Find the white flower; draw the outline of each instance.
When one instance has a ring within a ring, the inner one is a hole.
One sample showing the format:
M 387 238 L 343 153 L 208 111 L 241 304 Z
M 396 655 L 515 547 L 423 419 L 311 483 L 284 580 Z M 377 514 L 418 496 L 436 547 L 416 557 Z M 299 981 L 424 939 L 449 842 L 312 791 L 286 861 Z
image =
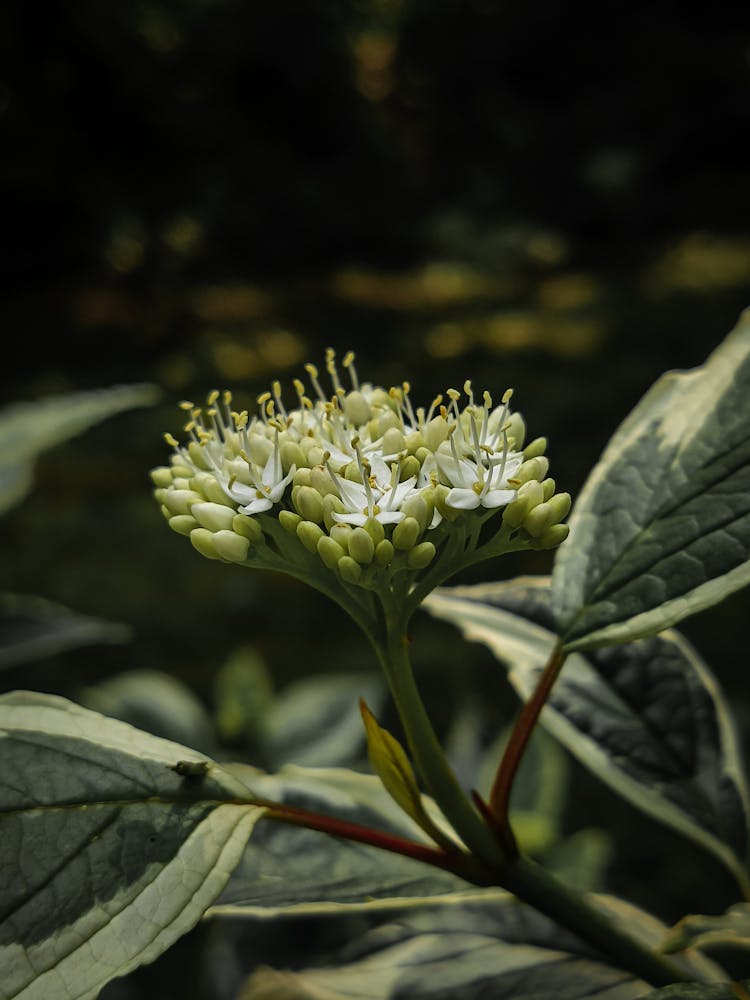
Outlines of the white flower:
M 341 499 L 347 510 L 345 514 L 334 513 L 333 518 L 338 522 L 362 527 L 370 517 L 384 524 L 394 524 L 403 520 L 405 516 L 400 507 L 406 499 L 419 492 L 414 488 L 417 479 L 416 475 L 402 482 L 398 481 L 399 469 L 395 462 L 389 468 L 383 459 L 375 455 L 369 458 L 367 466 L 358 451 L 357 456 L 363 483 L 352 482 L 336 474 L 329 467 L 329 471 L 338 488 Z

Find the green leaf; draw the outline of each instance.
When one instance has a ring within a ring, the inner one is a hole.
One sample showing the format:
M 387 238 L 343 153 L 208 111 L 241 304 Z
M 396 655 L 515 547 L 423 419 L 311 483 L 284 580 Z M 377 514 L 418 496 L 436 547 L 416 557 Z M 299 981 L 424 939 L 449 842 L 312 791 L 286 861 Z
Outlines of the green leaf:
M 702 845 L 720 859 L 743 886 L 749 886 L 745 863 L 748 838 L 749 792 L 730 715 L 716 680 L 693 647 L 676 631 L 620 646 L 570 654 L 539 720 L 590 770 L 632 804 Z M 532 693 L 555 642 L 547 578 L 524 578 L 507 584 L 487 584 L 438 590 L 424 604 L 431 614 L 456 624 L 468 638 L 485 643 L 509 669 L 509 679 L 524 701 Z
M 397 921 L 373 928 L 317 967 L 295 972 L 260 969 L 252 975 L 241 993 L 242 1000 L 386 1000 L 400 996 L 412 1000 L 487 1000 L 550 1000 L 635 1000 L 650 991 L 647 983 L 609 964 L 573 935 L 509 895 L 499 892 L 484 901 L 454 900 L 400 915 Z M 625 906 L 628 922 L 641 938 L 657 939 L 663 928 L 646 914 Z M 694 967 L 695 975 L 714 975 L 714 969 L 704 965 Z
M 362 696 L 378 710 L 385 698 L 385 684 L 379 675 L 355 674 L 320 674 L 295 682 L 282 692 L 270 707 L 262 729 L 262 745 L 269 768 L 277 768 L 289 762 L 313 767 L 348 766 L 366 762 L 365 739 L 358 702 Z
M 265 918 L 298 915 L 327 915 L 427 905 L 433 897 L 462 892 L 474 897 L 491 890 L 474 889 L 455 875 L 379 849 L 268 819 L 256 827 L 251 841 L 227 886 L 209 914 Z M 286 766 L 278 774 L 268 775 L 244 765 L 225 765 L 232 775 L 252 788 L 257 796 L 368 826 L 426 844 L 432 843 L 419 827 L 394 802 L 377 777 L 339 768 L 323 769 Z M 451 832 L 432 800 L 422 799 L 431 821 L 448 837 Z
M 667 953 L 689 948 L 731 947 L 746 950 L 750 949 L 750 903 L 738 903 L 724 913 L 716 916 L 698 915 L 689 915 L 680 920 L 670 932 L 662 944 L 662 950 Z
M 557 630 L 570 650 L 626 641 L 653 634 L 715 603 L 750 581 L 750 311 L 746 311 L 735 329 L 701 367 L 687 372 L 669 372 L 660 378 L 616 431 L 576 502 L 570 521 L 571 534 L 557 555 L 552 582 L 553 604 Z
M 3 873 L 3 894 L 0 904 L 0 998 L 4 1000 L 84 1000 L 95 997 L 106 982 L 156 958 L 195 924 L 224 887 L 262 810 L 249 803 L 246 788 L 199 754 L 74 705 L 59 697 L 16 691 L 0 698 L 0 869 Z
M 72 649 L 76 649 L 89 645 L 126 642 L 132 634 L 127 626 L 80 614 L 56 603 L 34 596 L 3 593 L 0 597 L 0 669 L 6 669 Z
M 140 384 L 47 397 L 38 401 L 15 403 L 0 411 L 0 513 L 4 512 L 22 499 L 32 486 L 33 464 L 40 453 L 84 431 L 112 415 L 134 407 L 150 405 L 159 397 L 155 386 Z

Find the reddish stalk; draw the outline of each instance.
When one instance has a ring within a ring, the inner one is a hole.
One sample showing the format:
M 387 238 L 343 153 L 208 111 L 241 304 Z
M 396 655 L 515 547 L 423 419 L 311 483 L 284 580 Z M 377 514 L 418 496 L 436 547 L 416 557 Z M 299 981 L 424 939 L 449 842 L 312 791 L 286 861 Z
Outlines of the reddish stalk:
M 559 643 L 553 650 L 532 696 L 524 705 L 516 721 L 495 778 L 490 797 L 490 809 L 494 819 L 493 827 L 498 831 L 501 842 L 507 847 L 512 844 L 516 855 L 515 839 L 509 821 L 509 805 L 514 780 L 530 738 L 543 707 L 559 674 L 567 655 Z

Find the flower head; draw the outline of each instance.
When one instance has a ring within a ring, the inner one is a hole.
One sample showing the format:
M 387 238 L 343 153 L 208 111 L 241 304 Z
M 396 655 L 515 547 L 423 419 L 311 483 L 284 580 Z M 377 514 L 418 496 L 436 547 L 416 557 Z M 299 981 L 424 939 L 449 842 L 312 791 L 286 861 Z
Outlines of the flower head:
M 334 572 L 343 583 L 378 589 L 406 570 L 413 579 L 439 556 L 450 533 L 464 532 L 463 558 L 472 547 L 489 555 L 511 547 L 543 547 L 559 543 L 568 530 L 560 523 L 570 504 L 566 494 L 555 495 L 555 481 L 546 478 L 545 439 L 537 439 L 523 451 L 525 428 L 520 414 L 510 412 L 510 390 L 495 407 L 488 391 L 476 402 L 470 381 L 435 398 L 427 408 L 412 405 L 410 383 L 388 389 L 359 381 L 351 352 L 342 359 L 349 387 L 343 386 L 333 350 L 325 356 L 330 392 L 324 390 L 317 367 L 306 365 L 308 384 L 295 379 L 296 406 L 284 402 L 279 382 L 258 397 L 255 412 L 233 409 L 231 392 L 211 392 L 204 407 L 181 403 L 188 416 L 183 444 L 167 434 L 173 452 L 170 465 L 152 471 L 157 497 L 172 529 L 188 536 L 201 553 L 213 558 L 295 571 L 313 553 L 322 572 Z M 499 513 L 490 541 L 478 528 Z

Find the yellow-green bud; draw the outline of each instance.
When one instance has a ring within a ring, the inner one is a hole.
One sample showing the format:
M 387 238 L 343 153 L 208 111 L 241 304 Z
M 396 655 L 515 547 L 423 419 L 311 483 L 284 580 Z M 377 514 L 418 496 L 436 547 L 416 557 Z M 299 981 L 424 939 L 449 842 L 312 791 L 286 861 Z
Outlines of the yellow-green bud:
M 549 467 L 549 463 L 547 458 L 543 456 L 537 456 L 523 462 L 513 477 L 513 482 L 523 483 L 534 480 L 541 482 L 545 477 Z
M 268 460 L 274 451 L 274 443 L 270 440 L 257 434 L 253 434 L 248 437 L 249 456 L 254 463 L 260 466 L 265 466 Z
M 323 497 L 329 494 L 337 495 L 337 491 L 333 481 L 326 467 L 318 463 L 310 471 L 310 485 Z
M 210 502 L 231 506 L 232 502 L 228 497 L 214 476 L 208 473 L 202 472 L 191 478 L 190 483 L 192 489 L 201 494 L 204 499 Z
M 231 528 L 235 512 L 230 508 L 226 506 L 209 502 L 200 502 L 192 505 L 191 510 L 192 516 L 198 521 L 199 525 L 213 532 Z
M 375 545 L 371 536 L 363 527 L 355 527 L 351 533 L 349 540 L 349 554 L 359 563 L 367 565 L 373 560 Z
M 164 505 L 164 501 L 169 491 L 165 488 L 158 488 L 153 491 L 154 497 L 160 504 L 164 510 L 169 510 Z M 164 516 L 171 516 L 169 512 Z
M 378 436 L 383 436 L 391 428 L 401 428 L 401 421 L 398 415 L 393 409 L 389 409 L 381 414 L 377 422 Z
M 173 515 L 184 514 L 189 514 L 192 505 L 203 500 L 203 497 L 191 490 L 173 490 L 168 490 L 163 502 Z
M 407 551 L 413 548 L 417 542 L 420 534 L 420 525 L 416 518 L 412 517 L 407 517 L 396 525 L 393 531 L 392 540 L 394 547 L 399 550 Z
M 212 559 L 221 559 L 214 546 L 213 539 L 213 534 L 207 529 L 198 527 L 192 530 L 189 537 L 192 544 L 198 552 L 207 558 Z
M 529 511 L 523 521 L 523 527 L 532 537 L 537 538 L 541 536 L 552 522 L 553 513 L 549 502 L 543 502 Z
M 409 454 L 416 454 L 418 450 L 424 447 L 424 439 L 422 433 L 418 431 L 413 431 L 405 436 L 405 446 Z
M 400 463 L 399 477 L 401 482 L 418 475 L 421 467 L 418 459 L 415 456 L 409 455 Z
M 543 497 L 544 501 L 550 500 L 554 494 L 556 485 L 555 480 L 551 478 L 546 478 L 541 484 L 543 491 Z
M 300 486 L 307 486 L 311 485 L 311 472 L 310 468 L 303 467 L 297 469 L 292 479 L 293 487 Z
M 381 452 L 384 456 L 389 455 L 395 455 L 400 453 L 406 449 L 406 440 L 400 428 L 395 426 L 387 428 L 381 443 Z
M 291 511 L 285 510 L 281 510 L 278 516 L 279 522 L 284 529 L 291 534 L 296 534 L 297 528 L 302 521 L 302 518 L 297 514 Z
M 375 546 L 374 560 L 378 566 L 386 566 L 390 564 L 394 557 L 394 548 L 392 543 L 388 539 L 384 539 Z
M 407 517 L 413 517 L 419 523 L 420 531 L 424 531 L 427 527 L 431 520 L 433 512 L 432 506 L 422 495 L 416 495 L 408 498 L 403 504 L 401 509 Z
M 568 492 L 555 494 L 548 502 L 552 515 L 551 524 L 558 523 L 564 519 L 570 511 L 571 505 L 571 497 Z
M 347 508 L 336 494 L 329 493 L 324 496 L 322 501 L 323 509 L 323 518 L 326 529 L 330 532 L 333 526 L 338 523 L 333 517 L 333 513 L 344 514 Z
M 171 529 L 181 535 L 189 536 L 192 530 L 198 527 L 196 520 L 191 515 L 178 515 L 169 518 L 168 524 Z
M 150 476 L 155 486 L 165 488 L 169 487 L 172 483 L 173 478 L 172 471 L 169 467 L 158 467 L 150 471 Z
M 190 467 L 179 464 L 179 462 L 175 462 L 172 467 L 173 477 L 178 477 L 189 478 L 194 475 L 194 470 Z
M 346 552 L 340 544 L 327 535 L 324 535 L 318 539 L 317 548 L 317 552 L 321 559 L 328 569 L 333 570 L 336 568 L 341 558 L 345 556 Z
M 337 568 L 343 580 L 349 583 L 355 584 L 359 582 L 362 574 L 361 566 L 351 556 L 345 555 L 338 562 Z
M 424 447 L 419 447 L 416 452 L 415 456 L 419 462 L 421 467 L 427 459 L 431 457 L 432 453 L 428 448 Z
M 417 570 L 426 568 L 434 558 L 436 552 L 435 545 L 431 542 L 422 542 L 410 550 L 407 557 L 407 564 L 409 568 Z
M 172 488 L 176 490 L 188 490 L 192 488 L 191 483 L 191 479 L 186 479 L 183 477 L 174 477 L 172 483 Z
M 318 525 L 311 521 L 302 520 L 298 523 L 296 531 L 297 536 L 308 551 L 313 553 L 317 552 L 317 545 L 320 538 L 324 536 L 324 532 Z
M 385 530 L 382 524 L 373 517 L 368 517 L 364 525 L 364 528 L 370 536 L 376 546 L 385 538 Z
M 284 473 L 287 475 L 293 465 L 299 468 L 305 465 L 306 458 L 305 454 L 297 442 L 287 440 L 280 444 L 279 453 Z
M 524 450 L 524 459 L 528 460 L 537 457 L 544 455 L 547 445 L 547 441 L 546 437 L 539 437 L 530 442 L 529 444 Z
M 449 425 L 443 416 L 436 416 L 431 419 L 425 427 L 423 432 L 424 442 L 429 451 L 435 452 L 439 446 L 447 439 L 449 432 Z
M 209 470 L 210 466 L 206 458 L 206 453 L 204 447 L 192 440 L 188 445 L 188 454 L 192 462 L 198 469 Z
M 517 494 L 517 498 L 526 501 L 527 509 L 530 510 L 537 506 L 545 500 L 543 484 L 536 480 L 530 480 L 519 487 Z
M 520 526 L 528 512 L 529 508 L 528 503 L 526 499 L 517 495 L 516 499 L 510 502 L 504 509 L 502 515 L 502 520 L 505 525 L 512 529 L 518 528 Z
M 307 453 L 307 459 L 311 466 L 312 467 L 321 466 L 324 459 L 324 452 L 322 448 L 318 447 L 311 447 Z
M 341 523 L 336 523 L 330 530 L 330 537 L 334 540 L 348 553 L 349 539 L 351 535 L 352 529 L 350 525 Z
M 241 514 L 236 514 L 233 519 L 232 524 L 232 530 L 238 534 L 246 538 L 253 543 L 260 542 L 263 538 L 263 533 L 261 528 L 256 519 L 250 516 Z
M 348 481 L 360 484 L 362 484 L 362 477 L 358 463 L 356 461 L 352 461 L 344 468 L 343 477 Z
M 249 547 L 249 543 L 248 539 L 229 530 L 221 530 L 213 534 L 212 539 L 215 550 L 222 559 L 233 562 L 243 562 L 247 557 Z
M 514 450 L 518 451 L 523 448 L 526 431 L 525 422 L 521 414 L 516 412 L 511 415 L 507 422 L 507 432 L 509 444 Z
M 305 521 L 312 521 L 318 524 L 322 524 L 324 515 L 323 500 L 320 493 L 311 486 L 300 486 L 293 489 L 292 494 L 292 498 L 295 508 Z
M 346 395 L 343 402 L 343 409 L 345 417 L 349 423 L 359 427 L 367 423 L 370 419 L 372 414 L 369 404 L 361 392 L 357 390 L 353 390 Z
M 569 525 L 565 524 L 552 524 L 541 536 L 538 541 L 539 546 L 545 548 L 553 548 L 559 545 L 568 537 L 570 530 Z

